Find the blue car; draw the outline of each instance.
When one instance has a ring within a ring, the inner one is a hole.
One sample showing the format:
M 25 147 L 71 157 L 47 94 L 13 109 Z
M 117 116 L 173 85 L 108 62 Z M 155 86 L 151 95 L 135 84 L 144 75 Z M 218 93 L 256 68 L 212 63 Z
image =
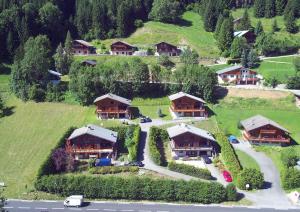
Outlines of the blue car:
M 232 135 L 228 137 L 228 140 L 229 142 L 234 144 L 239 143 L 237 138 L 234 136 Z

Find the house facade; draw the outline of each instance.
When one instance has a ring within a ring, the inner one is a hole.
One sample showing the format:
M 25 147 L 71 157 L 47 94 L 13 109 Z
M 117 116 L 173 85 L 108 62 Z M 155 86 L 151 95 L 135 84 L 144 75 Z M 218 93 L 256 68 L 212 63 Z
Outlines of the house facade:
M 99 118 L 103 119 L 116 118 L 131 118 L 131 114 L 130 110 L 131 100 L 109 93 L 109 94 L 104 95 L 99 97 L 95 99 L 94 103 L 96 106 L 96 113 L 98 117 Z
M 77 160 L 87 159 L 94 158 L 115 158 L 116 155 L 115 150 L 115 146 L 117 139 L 118 133 L 110 130 L 93 125 L 87 125 L 87 126 L 74 130 L 73 132 L 67 140 L 66 145 L 66 151 L 70 154 Z
M 111 44 L 111 49 L 110 54 L 113 55 L 122 55 L 126 56 L 133 55 L 136 50 L 137 52 L 137 47 L 131 45 L 125 42 L 121 41 L 117 41 Z
M 207 117 L 207 112 L 205 106 L 206 102 L 202 99 L 183 92 L 180 92 L 169 96 L 169 98 L 171 102 L 170 111 L 174 118 L 185 117 Z
M 235 65 L 237 66 L 232 66 L 216 72 L 218 76 L 218 80 L 219 84 L 226 84 L 226 83 L 238 85 L 256 85 L 260 80 L 258 77 L 258 73 L 250 69 L 244 67 L 240 65 Z
M 290 143 L 290 140 L 289 131 L 284 128 L 277 123 L 267 118 L 260 115 L 259 115 L 252 117 L 243 121 L 241 121 L 241 125 L 244 129 L 243 133 L 243 137 L 252 144 L 258 145 L 262 144 L 277 145 L 285 145 Z
M 170 139 L 170 143 L 172 154 L 173 159 L 178 159 L 181 157 L 190 157 L 209 156 L 213 156 L 215 153 L 215 140 L 213 136 L 208 132 L 199 128 L 185 124 L 181 124 L 174 126 L 167 129 L 168 134 Z
M 234 32 L 234 37 L 244 37 L 247 41 L 247 43 L 252 44 L 255 42 L 256 38 L 256 36 L 254 32 L 247 30 L 243 30 L 245 31 L 238 31 Z
M 85 55 L 96 54 L 96 48 L 91 44 L 83 40 L 74 40 L 72 44 L 73 52 L 73 54 L 78 55 Z
M 179 49 L 175 46 L 171 44 L 164 42 L 160 42 L 162 43 L 159 43 L 155 45 L 156 49 L 155 55 L 158 56 L 162 55 L 173 56 L 179 56 L 181 52 L 180 49 Z

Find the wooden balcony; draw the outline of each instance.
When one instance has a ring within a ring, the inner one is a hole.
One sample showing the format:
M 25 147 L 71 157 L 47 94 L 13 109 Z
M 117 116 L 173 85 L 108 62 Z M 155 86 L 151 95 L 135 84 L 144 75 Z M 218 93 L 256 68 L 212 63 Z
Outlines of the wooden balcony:
M 109 108 L 111 109 L 100 110 L 102 109 L 96 109 L 96 113 L 109 113 L 107 114 L 113 113 L 111 114 L 125 113 L 123 114 L 127 113 L 127 110 L 121 109 L 115 109 Z
M 91 148 L 89 147 L 85 148 L 71 147 L 67 147 L 67 152 L 74 153 L 111 153 L 113 152 L 113 148 Z
M 203 107 L 193 108 L 187 107 L 183 107 L 177 108 L 179 107 L 173 107 L 175 106 L 171 105 L 171 110 L 175 112 L 205 112 L 205 108 Z
M 188 146 L 180 147 L 176 145 L 175 144 L 172 140 L 171 143 L 171 148 L 174 152 L 174 150 L 177 151 L 194 151 L 192 150 L 198 151 L 196 150 L 201 151 L 212 151 L 213 149 L 213 147 L 211 146 L 206 145 L 196 146 L 192 146 L 194 147 Z
M 290 143 L 290 138 L 285 138 L 281 136 L 271 138 L 261 137 L 256 137 L 252 136 L 245 132 L 243 134 L 244 138 L 248 140 L 249 141 L 251 141 L 265 143 L 269 142 L 274 143 Z
M 276 134 L 277 131 L 275 130 L 260 130 L 260 134 Z

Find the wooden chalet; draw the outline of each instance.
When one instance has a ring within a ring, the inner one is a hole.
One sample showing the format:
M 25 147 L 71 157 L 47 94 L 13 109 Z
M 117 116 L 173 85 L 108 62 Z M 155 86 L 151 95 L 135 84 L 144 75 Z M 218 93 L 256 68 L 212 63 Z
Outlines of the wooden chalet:
M 137 52 L 137 47 L 133 46 L 132 45 L 122 41 L 117 41 L 111 44 L 111 55 L 123 55 L 127 56 L 129 55 L 133 55 L 136 50 Z
M 206 102 L 202 99 L 195 96 L 190 95 L 183 92 L 180 92 L 169 96 L 170 101 L 171 99 L 171 104 L 170 109 L 172 113 L 173 117 L 207 117 L 207 112 L 205 106 Z
M 74 54 L 77 55 L 85 55 L 96 54 L 96 48 L 91 44 L 83 40 L 74 40 L 72 45 L 73 51 Z
M 237 66 L 232 66 L 218 71 L 216 72 L 218 76 L 218 80 L 219 84 L 224 84 L 226 83 L 238 85 L 256 85 L 259 81 L 260 80 L 257 75 L 258 75 L 256 71 L 251 70 L 240 65 L 235 65 Z
M 168 134 L 170 139 L 170 143 L 173 159 L 177 159 L 181 157 L 188 157 L 209 156 L 213 156 L 215 152 L 215 140 L 213 136 L 208 132 L 204 130 L 185 124 L 181 124 L 174 126 L 167 129 Z
M 267 118 L 260 115 L 256 115 L 256 116 L 250 118 L 243 121 L 241 121 L 241 124 L 244 129 L 243 134 L 244 138 L 250 142 L 252 144 L 271 144 L 280 145 L 289 144 L 290 142 L 289 131 L 284 128 L 277 123 Z
M 75 160 L 87 159 L 92 158 L 115 158 L 115 146 L 117 139 L 118 133 L 107 129 L 90 124 L 84 127 L 74 130 L 73 132 L 67 140 L 66 145 L 66 151 L 74 156 Z
M 104 119 L 115 118 L 129 118 L 129 120 L 132 116 L 130 109 L 131 102 L 132 101 L 125 98 L 109 93 L 107 94 L 96 98 L 94 102 L 96 106 L 96 111 L 98 118 Z
M 155 55 L 158 56 L 162 55 L 173 56 L 179 56 L 181 52 L 182 51 L 175 46 L 171 44 L 165 42 L 161 42 L 155 45 L 156 49 Z
M 238 31 L 234 32 L 234 37 L 242 37 L 246 38 L 247 42 L 247 43 L 252 44 L 255 42 L 256 38 L 256 37 L 255 33 L 249 30 L 246 30 L 242 31 Z

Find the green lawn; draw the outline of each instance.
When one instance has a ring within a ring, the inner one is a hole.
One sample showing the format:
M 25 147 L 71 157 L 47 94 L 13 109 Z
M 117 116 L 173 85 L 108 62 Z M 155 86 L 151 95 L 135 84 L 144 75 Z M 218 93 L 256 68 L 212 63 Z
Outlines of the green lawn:
M 243 168 L 251 168 L 255 169 L 260 170 L 260 168 L 258 164 L 251 156 L 244 152 L 239 150 L 235 150 L 236 153 L 241 164 Z
M 217 57 L 219 52 L 214 38 L 212 33 L 206 32 L 203 27 L 203 22 L 200 15 L 196 13 L 192 12 L 185 12 L 182 17 L 183 19 L 182 23 L 178 25 L 161 23 L 152 21 L 145 23 L 143 27 L 139 29 L 127 38 L 123 39 L 125 41 L 144 49 L 151 47 L 155 44 L 159 42 L 164 41 L 171 43 L 175 45 L 189 45 L 194 49 L 198 51 L 201 57 Z M 110 45 L 116 39 L 110 39 L 102 41 L 106 46 L 108 49 Z

